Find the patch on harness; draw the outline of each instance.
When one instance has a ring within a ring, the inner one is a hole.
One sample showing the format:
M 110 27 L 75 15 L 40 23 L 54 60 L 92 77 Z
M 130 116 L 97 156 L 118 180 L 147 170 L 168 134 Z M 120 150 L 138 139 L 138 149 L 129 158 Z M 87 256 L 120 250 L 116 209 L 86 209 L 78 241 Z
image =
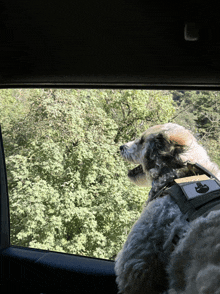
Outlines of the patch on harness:
M 213 179 L 210 179 L 208 176 L 204 175 L 197 175 L 199 176 L 185 177 L 187 178 L 176 179 L 174 180 L 180 187 L 187 198 L 189 200 L 190 200 L 198 196 L 200 196 L 204 194 L 204 193 L 208 193 L 208 194 L 220 189 L 220 185 Z

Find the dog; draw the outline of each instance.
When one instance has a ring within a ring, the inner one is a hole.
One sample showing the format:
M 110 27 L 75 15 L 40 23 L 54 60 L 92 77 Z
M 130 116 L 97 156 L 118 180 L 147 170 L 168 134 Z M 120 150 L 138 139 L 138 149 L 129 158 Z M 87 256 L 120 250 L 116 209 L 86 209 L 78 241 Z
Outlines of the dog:
M 173 123 L 153 126 L 143 133 L 140 138 L 120 146 L 120 153 L 124 159 L 138 166 L 128 172 L 129 179 L 135 184 L 142 186 L 152 186 L 141 216 L 133 226 L 123 247 L 116 257 L 115 264 L 116 281 L 120 293 L 127 294 L 166 294 L 207 294 L 205 293 L 220 294 L 220 206 L 212 209 L 189 222 L 189 215 L 182 212 L 179 205 L 175 200 L 176 195 L 166 192 L 174 186 L 182 189 L 176 183 L 172 186 L 175 181 L 183 181 L 195 176 L 203 177 L 204 171 L 209 180 L 215 179 L 216 185 L 220 185 L 220 171 L 217 165 L 211 161 L 206 151 L 197 141 L 191 132 L 183 127 Z M 218 194 L 217 201 L 220 197 L 220 190 L 216 190 Z M 197 189 L 202 185 L 199 186 L 197 181 Z

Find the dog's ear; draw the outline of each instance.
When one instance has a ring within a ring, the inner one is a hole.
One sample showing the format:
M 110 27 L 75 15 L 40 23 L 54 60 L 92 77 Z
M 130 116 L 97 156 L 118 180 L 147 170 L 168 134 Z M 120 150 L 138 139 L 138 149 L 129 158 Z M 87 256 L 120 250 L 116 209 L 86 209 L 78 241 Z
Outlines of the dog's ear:
M 145 154 L 146 165 L 146 169 L 148 170 L 155 167 L 156 164 L 160 164 L 161 163 L 165 164 L 168 166 L 173 167 L 177 167 L 175 168 L 182 166 L 181 159 L 180 161 L 179 154 L 183 152 L 186 146 L 184 145 L 179 144 L 177 141 L 173 141 L 168 138 L 168 136 L 163 133 L 159 133 L 157 134 L 153 134 L 149 136 L 148 141 L 148 147 Z
M 173 132 L 173 129 L 171 134 L 168 133 L 167 135 L 169 140 L 179 145 L 180 146 L 189 146 L 192 142 L 194 138 L 193 136 L 188 130 L 184 129 L 182 131 L 180 130 Z

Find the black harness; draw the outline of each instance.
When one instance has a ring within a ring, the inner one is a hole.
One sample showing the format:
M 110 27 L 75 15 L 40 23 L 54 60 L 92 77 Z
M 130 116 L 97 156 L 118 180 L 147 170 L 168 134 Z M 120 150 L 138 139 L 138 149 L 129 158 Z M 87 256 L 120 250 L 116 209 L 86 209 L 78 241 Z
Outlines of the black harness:
M 205 216 L 211 211 L 216 210 L 220 210 L 220 181 L 211 173 L 206 169 L 200 165 L 196 163 L 196 164 L 187 163 L 187 167 L 191 170 L 199 170 L 200 175 L 183 178 L 174 180 L 171 187 L 169 183 L 154 196 L 160 197 L 164 194 L 169 194 L 174 200 L 178 205 L 181 212 L 186 216 L 186 220 L 190 222 L 201 216 Z M 173 244 L 176 245 L 180 238 L 176 235 L 173 240 Z

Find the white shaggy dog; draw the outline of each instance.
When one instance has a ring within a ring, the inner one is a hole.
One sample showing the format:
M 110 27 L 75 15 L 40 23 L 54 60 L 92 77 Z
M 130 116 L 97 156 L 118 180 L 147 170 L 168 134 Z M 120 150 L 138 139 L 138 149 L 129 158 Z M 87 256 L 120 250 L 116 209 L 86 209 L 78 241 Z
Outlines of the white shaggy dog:
M 134 225 L 122 249 L 117 255 L 115 264 L 116 280 L 120 293 L 127 294 L 140 294 L 144 293 L 155 294 L 167 293 L 172 294 L 220 294 L 220 207 L 215 206 L 190 221 L 187 213 L 182 213 L 178 204 L 168 191 L 173 187 L 174 179 L 204 174 L 203 170 L 197 166 L 188 163 L 197 163 L 208 171 L 209 179 L 220 179 L 220 171 L 217 165 L 211 162 L 204 148 L 198 144 L 194 136 L 185 128 L 173 123 L 154 126 L 142 134 L 141 138 L 126 144 L 120 147 L 122 158 L 139 165 L 128 173 L 130 180 L 140 186 L 152 186 L 146 205 L 140 217 Z M 218 190 L 215 200 L 218 205 L 220 198 L 220 190 Z M 209 176 L 210 171 L 214 176 Z M 168 188 L 164 189 L 168 182 Z M 220 182 L 215 180 L 216 184 Z

